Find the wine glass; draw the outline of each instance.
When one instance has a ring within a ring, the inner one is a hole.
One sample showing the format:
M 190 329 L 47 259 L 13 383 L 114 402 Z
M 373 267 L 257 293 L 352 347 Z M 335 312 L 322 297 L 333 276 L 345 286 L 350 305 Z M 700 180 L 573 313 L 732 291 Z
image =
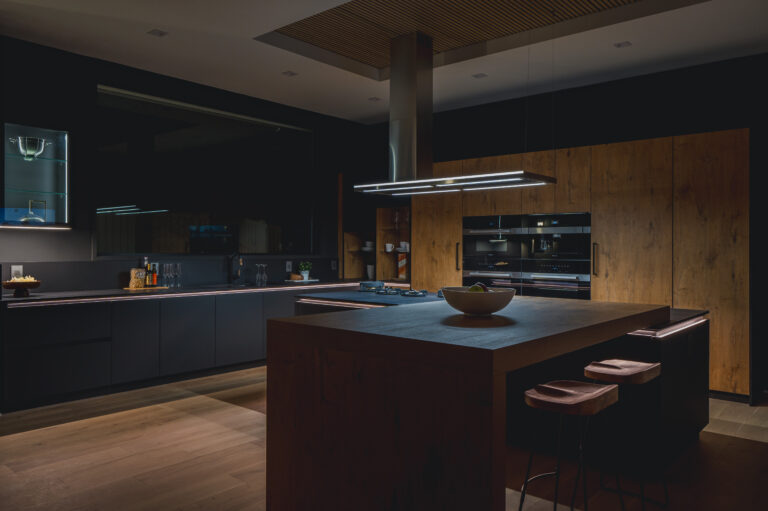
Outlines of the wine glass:
M 268 276 L 266 271 L 267 265 L 262 263 L 261 268 L 262 266 L 260 277 L 261 278 L 260 283 L 261 287 L 267 287 L 268 280 Z

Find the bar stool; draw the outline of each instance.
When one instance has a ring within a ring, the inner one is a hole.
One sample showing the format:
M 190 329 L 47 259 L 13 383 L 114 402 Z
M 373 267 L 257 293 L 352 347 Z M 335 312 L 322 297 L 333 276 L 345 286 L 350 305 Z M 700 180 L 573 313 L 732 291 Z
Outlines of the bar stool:
M 584 460 L 584 443 L 587 433 L 589 417 L 597 414 L 618 401 L 618 385 L 606 385 L 566 380 L 559 380 L 537 385 L 525 392 L 525 401 L 527 405 L 533 408 L 559 413 L 559 421 L 557 439 L 557 457 L 555 471 L 544 473 L 531 477 L 530 473 L 533 459 L 533 449 L 530 453 L 524 483 L 522 487 L 518 511 L 522 511 L 528 484 L 534 480 L 555 475 L 555 483 L 554 510 L 557 510 L 558 487 L 559 483 L 561 439 L 563 426 L 563 419 L 565 415 L 579 416 L 582 420 L 579 437 L 578 456 L 578 471 L 571 502 L 571 509 L 573 509 L 580 477 L 583 472 L 584 511 L 587 511 L 587 502 L 586 483 L 587 475 Z
M 619 385 L 622 395 L 626 392 L 628 386 L 636 386 L 645 384 L 659 377 L 661 370 L 661 364 L 618 359 L 611 359 L 598 362 L 593 362 L 584 368 L 584 375 L 595 381 L 606 382 Z M 601 489 L 640 498 L 642 511 L 646 509 L 645 505 L 646 501 L 663 508 L 667 508 L 669 501 L 669 495 L 666 480 L 662 477 L 665 499 L 663 503 L 645 497 L 645 479 L 641 478 L 640 495 L 621 489 L 619 480 L 618 470 L 616 476 L 616 490 L 606 487 L 603 483 L 603 473 L 600 474 L 600 483 Z M 631 400 L 622 399 L 621 407 L 632 407 Z M 615 430 L 625 431 L 624 425 L 613 425 Z M 629 420 L 632 424 L 638 422 L 631 417 Z M 637 412 L 637 410 L 628 409 L 627 413 Z M 643 414 L 642 409 L 638 413 Z

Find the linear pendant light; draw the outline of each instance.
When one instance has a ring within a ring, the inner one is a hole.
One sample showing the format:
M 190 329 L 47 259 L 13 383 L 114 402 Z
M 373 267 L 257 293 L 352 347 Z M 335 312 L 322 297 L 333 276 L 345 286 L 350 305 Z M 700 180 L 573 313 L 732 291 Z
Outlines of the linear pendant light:
M 419 195 L 452 192 L 499 189 L 538 186 L 555 183 L 555 178 L 520 170 L 486 174 L 481 174 L 452 177 L 402 181 L 391 181 L 376 183 L 355 185 L 354 189 L 359 192 L 395 196 Z
M 438 178 L 432 177 L 432 83 L 433 55 L 431 38 L 423 34 L 415 33 L 399 36 L 390 42 L 391 75 L 390 80 L 390 181 L 355 185 L 353 190 L 364 193 L 391 196 L 411 196 L 540 186 L 557 182 L 555 178 L 521 170 L 510 170 L 502 172 Z

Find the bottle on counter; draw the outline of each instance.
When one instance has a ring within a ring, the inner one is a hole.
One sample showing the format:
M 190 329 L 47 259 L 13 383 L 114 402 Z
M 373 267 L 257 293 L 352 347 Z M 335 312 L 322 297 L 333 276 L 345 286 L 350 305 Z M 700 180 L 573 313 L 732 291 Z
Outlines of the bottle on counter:
M 151 263 L 149 262 L 148 257 L 145 257 L 145 287 L 152 287 L 154 286 L 153 282 L 155 277 L 153 279 L 153 268 Z

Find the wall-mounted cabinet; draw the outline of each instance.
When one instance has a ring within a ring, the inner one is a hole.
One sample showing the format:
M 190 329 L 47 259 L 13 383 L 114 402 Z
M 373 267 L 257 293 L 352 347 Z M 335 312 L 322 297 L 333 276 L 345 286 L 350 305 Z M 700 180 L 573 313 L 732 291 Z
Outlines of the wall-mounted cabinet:
M 65 226 L 70 223 L 69 194 L 68 132 L 58 131 L 6 123 L 4 127 L 3 162 L 3 171 L 0 191 L 0 225 L 23 227 L 38 227 Z

